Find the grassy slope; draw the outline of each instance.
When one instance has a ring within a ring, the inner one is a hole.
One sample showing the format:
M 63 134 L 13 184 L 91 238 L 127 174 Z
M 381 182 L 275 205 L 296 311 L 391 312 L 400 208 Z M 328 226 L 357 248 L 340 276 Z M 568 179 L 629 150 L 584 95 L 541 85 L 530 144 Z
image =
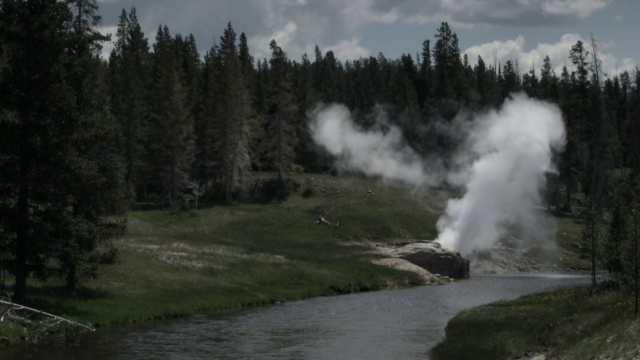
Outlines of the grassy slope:
M 498 302 L 465 311 L 459 314 L 450 321 L 446 330 L 446 339 L 432 350 L 432 359 L 512 359 L 535 353 L 544 353 L 548 359 L 630 359 L 640 356 L 640 346 L 637 341 L 640 336 L 640 318 L 633 318 L 633 303 L 630 297 L 607 291 L 589 296 L 588 288 L 578 288 L 525 296 L 517 300 Z
M 108 325 L 266 304 L 275 302 L 356 291 L 371 290 L 416 284 L 420 280 L 413 274 L 371 264 L 369 250 L 362 242 L 379 239 L 398 238 L 435 238 L 434 224 L 442 202 L 437 193 L 416 194 L 399 187 L 386 187 L 373 180 L 312 175 L 300 175 L 296 178 L 304 187 L 312 187 L 317 194 L 307 200 L 296 194 L 282 204 L 262 205 L 242 204 L 204 209 L 195 217 L 184 214 L 174 215 L 159 211 L 131 212 L 126 236 L 119 241 L 120 259 L 119 264 L 103 268 L 99 279 L 86 282 L 82 288 L 70 295 L 60 284 L 30 282 L 29 305 L 63 316 L 100 325 Z M 339 226 L 322 226 L 314 224 L 318 215 L 325 215 L 330 222 L 340 222 Z

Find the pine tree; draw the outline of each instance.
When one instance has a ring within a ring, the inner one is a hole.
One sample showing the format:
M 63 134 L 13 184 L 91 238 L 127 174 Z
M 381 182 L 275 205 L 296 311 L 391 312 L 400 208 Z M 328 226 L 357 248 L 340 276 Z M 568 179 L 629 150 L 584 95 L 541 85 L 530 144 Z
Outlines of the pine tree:
M 559 105 L 562 111 L 565 127 L 567 134 L 567 139 L 564 151 L 561 156 L 559 169 L 561 181 L 564 183 L 564 202 L 563 209 L 568 212 L 572 212 L 572 197 L 579 179 L 579 177 L 576 173 L 579 168 L 578 153 L 578 135 L 575 129 L 576 115 L 573 111 L 573 107 L 575 102 L 575 97 L 572 91 L 573 87 L 573 83 L 566 66 L 563 66 L 561 76 L 558 83 L 559 97 Z
M 253 90 L 254 76 L 255 78 L 254 59 L 250 54 L 247 37 L 244 32 L 239 37 L 238 51 L 238 55 L 242 70 L 243 76 L 250 92 Z
M 127 203 L 123 161 L 119 154 L 120 132 L 117 124 L 108 111 L 108 103 L 106 94 L 104 65 L 99 56 L 100 43 L 108 39 L 94 29 L 100 21 L 95 0 L 69 1 L 74 16 L 70 47 L 75 51 L 68 59 L 70 90 L 75 101 L 68 111 L 66 135 L 66 143 L 72 146 L 65 154 L 67 161 L 61 165 L 58 172 L 68 194 L 66 198 L 58 197 L 59 216 L 63 217 L 58 225 L 55 255 L 60 261 L 53 271 L 66 279 L 68 288 L 73 288 L 84 278 L 97 276 L 98 265 L 115 262 L 115 249 L 110 241 L 114 237 L 119 236 L 124 229 L 123 222 L 113 215 L 123 216 Z
M 244 79 L 244 71 L 236 43 L 236 34 L 229 22 L 220 40 L 219 55 L 222 66 L 220 100 L 220 122 L 221 130 L 220 135 L 221 145 L 220 150 L 223 157 L 222 164 L 222 198 L 224 202 L 228 203 L 241 193 L 245 180 L 250 170 L 251 162 L 249 145 L 252 114 L 251 109 L 251 98 Z
M 315 56 L 313 64 L 314 84 L 314 90 L 316 94 L 318 94 L 320 100 L 323 93 L 325 79 L 323 78 L 324 70 L 324 58 L 320 49 L 317 44 L 315 45 L 314 52 L 314 56 Z
M 475 86 L 475 90 L 479 95 L 479 105 L 481 108 L 486 106 L 490 104 L 492 100 L 492 86 L 491 71 L 487 68 L 485 63 L 481 56 L 478 56 L 478 60 L 474 69 Z
M 30 2 L 7 0 L 0 7 L 0 39 L 7 65 L 2 69 L 0 88 L 3 95 L 0 99 L 0 107 L 3 111 L 0 133 L 3 138 L 2 152 L 5 191 L 2 195 L 5 211 L 12 214 L 6 221 L 4 230 L 8 238 L 13 240 L 15 252 L 13 271 L 15 278 L 14 298 L 18 301 L 24 300 L 27 293 L 27 277 L 34 269 L 36 256 L 48 235 L 47 227 L 56 228 L 56 212 L 46 204 L 57 194 L 53 191 L 55 187 L 49 180 L 52 170 L 52 161 L 62 160 L 67 144 L 58 142 L 57 126 L 65 117 L 65 107 L 70 105 L 69 90 L 64 81 L 64 67 L 71 14 L 66 4 L 54 0 Z M 51 253 L 43 252 L 43 257 L 48 257 Z M 59 189 L 63 195 L 65 189 Z
M 594 198 L 588 197 L 585 202 L 585 207 L 583 215 L 583 221 L 584 225 L 582 234 L 583 248 L 587 250 L 591 265 L 591 276 L 592 290 L 597 285 L 596 278 L 596 260 L 598 257 L 598 248 L 600 245 L 600 240 L 601 236 L 600 231 L 600 222 L 597 208 Z
M 623 254 L 622 261 L 626 271 L 626 275 L 624 280 L 626 287 L 634 293 L 635 300 L 634 312 L 637 317 L 640 309 L 640 199 L 639 197 L 640 193 L 636 177 L 636 184 L 633 194 L 633 198 L 631 202 L 631 210 L 628 214 L 628 221 L 630 224 L 629 237 L 623 249 Z
M 559 101 L 558 86 L 558 80 L 556 76 L 550 60 L 549 56 L 546 56 L 543 61 L 543 65 L 540 71 L 540 82 L 539 80 L 540 91 L 538 96 L 543 99 L 550 100 L 555 102 Z
M 27 292 L 27 277 L 32 274 L 44 278 L 53 275 L 66 277 L 68 287 L 73 288 L 83 277 L 94 277 L 98 264 L 114 260 L 115 251 L 108 241 L 123 230 L 122 224 L 112 219 L 111 215 L 122 214 L 125 206 L 121 163 L 116 151 L 119 131 L 108 115 L 103 76 L 105 67 L 98 57 L 99 42 L 105 38 L 91 28 L 97 24 L 94 1 L 66 2 L 44 0 L 31 2 L 17 1 L 4 1 L 0 10 L 0 40 L 7 63 L 0 76 L 0 87 L 6 95 L 0 98 L 2 146 L 3 169 L 14 169 L 3 176 L 1 181 L 3 190 L 0 211 L 15 214 L 4 221 L 1 229 L 14 245 L 15 300 L 24 300 Z
M 313 67 L 308 57 L 305 53 L 302 57 L 300 64 L 295 64 L 294 67 L 296 83 L 294 92 L 296 96 L 298 112 L 296 116 L 298 120 L 295 125 L 298 142 L 296 146 L 298 150 L 296 159 L 296 163 L 303 164 L 306 171 L 322 172 L 325 166 L 325 160 L 320 149 L 314 142 L 309 131 L 306 121 L 306 112 L 314 107 L 318 100 L 318 96 L 315 92 L 313 86 Z M 350 105 L 353 106 L 353 99 Z
M 617 195 L 614 206 L 611 212 L 611 220 L 608 227 L 608 235 L 605 242 L 602 257 L 604 267 L 618 283 L 621 283 L 622 277 L 624 273 L 622 258 L 622 250 L 629 238 L 627 217 L 626 214 L 628 210 L 620 197 L 622 195 Z
M 203 187 L 204 192 L 208 193 L 212 185 L 220 181 L 219 177 L 220 157 L 220 153 L 216 147 L 218 136 L 216 123 L 218 108 L 217 103 L 219 96 L 218 92 L 220 88 L 219 82 L 221 65 L 219 64 L 218 51 L 217 47 L 212 47 L 205 55 L 200 86 L 198 106 L 196 116 L 194 120 L 195 136 L 195 149 L 193 169 L 193 175 Z
M 535 68 L 532 67 L 528 73 L 522 76 L 522 88 L 529 96 L 534 97 L 539 97 L 539 81 L 535 73 Z
M 295 157 L 294 146 L 296 141 L 295 136 L 295 129 L 293 124 L 297 111 L 295 100 L 291 91 L 292 87 L 292 82 L 287 64 L 288 60 L 286 55 L 273 39 L 270 45 L 272 52 L 272 56 L 269 62 L 271 71 L 270 78 L 267 117 L 267 139 L 265 139 L 267 154 L 271 167 L 277 171 L 278 175 L 278 181 L 281 188 L 285 187 L 285 173 L 293 170 Z
M 202 77 L 201 73 L 202 69 L 202 64 L 195 40 L 194 34 L 190 34 L 184 39 L 177 35 L 175 38 L 178 55 L 181 79 L 185 92 L 186 107 L 190 117 L 193 118 L 196 116 L 197 108 L 197 102 L 199 98 L 200 81 Z
M 431 51 L 430 46 L 430 40 L 426 39 L 423 43 L 421 55 L 421 61 L 417 77 L 416 88 L 418 98 L 418 102 L 422 108 L 423 107 L 427 98 L 432 96 L 432 82 L 433 84 Z
M 447 22 L 443 22 L 437 32 L 435 36 L 437 40 L 434 45 L 433 51 L 433 55 L 435 78 L 435 95 L 441 99 L 456 99 L 458 95 L 456 91 L 454 82 L 458 79 L 458 74 L 460 66 L 460 52 L 458 46 L 458 42 L 457 35 L 452 31 Z
M 180 76 L 179 49 L 177 41 L 171 37 L 168 27 L 162 25 L 157 32 L 153 55 L 153 81 L 151 85 L 151 100 L 154 105 L 149 112 L 148 126 L 145 150 L 147 179 L 152 179 L 149 183 L 154 192 L 160 195 L 163 203 L 174 211 L 184 204 L 181 195 L 182 190 L 191 183 L 189 178 L 193 157 L 193 127 L 186 99 L 186 92 Z
M 111 102 L 110 111 L 120 124 L 124 138 L 123 151 L 126 163 L 126 179 L 131 189 L 136 191 L 139 197 L 144 197 L 146 191 L 144 187 L 145 182 L 141 177 L 144 135 L 144 119 L 147 113 L 148 91 L 148 77 L 150 66 L 149 48 L 147 40 L 138 22 L 136 9 L 132 8 L 128 15 L 124 8 L 120 14 L 114 49 L 110 55 L 109 62 L 109 91 Z
M 327 51 L 322 62 L 322 70 L 321 77 L 323 81 L 320 89 L 321 101 L 327 103 L 342 102 L 343 96 L 342 92 L 340 74 L 342 73 L 339 62 L 335 57 L 333 51 Z
M 565 87 L 568 96 L 567 107 L 565 115 L 570 116 L 570 121 L 568 121 L 568 129 L 569 137 L 568 142 L 572 142 L 573 149 L 571 166 L 573 170 L 580 174 L 579 178 L 583 191 L 588 194 L 594 193 L 591 188 L 593 176 L 593 167 L 591 164 L 593 154 L 589 152 L 592 150 L 591 141 L 594 135 L 594 126 L 593 117 L 591 113 L 593 106 L 591 102 L 594 93 L 590 91 L 591 85 L 588 74 L 589 65 L 588 58 L 589 53 L 584 47 L 583 41 L 579 41 L 571 48 L 569 57 L 577 70 L 571 73 L 570 81 L 565 83 L 570 85 Z M 601 206 L 601 199 L 599 194 L 596 194 L 597 207 Z
M 518 74 L 516 68 L 511 60 L 507 60 L 503 68 L 502 73 L 501 92 L 501 100 L 505 99 L 512 93 L 516 92 L 520 90 L 520 79 Z

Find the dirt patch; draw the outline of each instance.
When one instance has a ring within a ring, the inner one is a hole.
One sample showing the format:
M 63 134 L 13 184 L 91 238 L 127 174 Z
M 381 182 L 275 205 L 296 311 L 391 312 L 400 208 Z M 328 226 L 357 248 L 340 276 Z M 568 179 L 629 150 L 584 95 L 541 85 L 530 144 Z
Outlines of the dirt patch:
M 175 242 L 164 244 L 150 244 L 138 239 L 127 239 L 129 240 L 120 244 L 121 247 L 127 247 L 137 252 L 146 254 L 161 262 L 173 265 L 183 266 L 194 269 L 209 268 L 220 270 L 224 269 L 226 264 L 239 260 L 250 260 L 268 263 L 282 263 L 288 261 L 284 256 L 260 253 L 255 253 L 247 254 L 238 249 L 232 247 L 220 245 L 196 246 L 180 242 Z

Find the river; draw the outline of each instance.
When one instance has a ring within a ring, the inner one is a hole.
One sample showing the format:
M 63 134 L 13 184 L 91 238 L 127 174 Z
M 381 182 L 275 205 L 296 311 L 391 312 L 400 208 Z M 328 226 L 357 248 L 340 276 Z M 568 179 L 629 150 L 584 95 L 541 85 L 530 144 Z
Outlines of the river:
M 78 345 L 68 348 L 48 346 L 15 348 L 0 354 L 2 359 L 94 360 L 149 359 L 403 359 L 426 359 L 430 348 L 442 340 L 447 321 L 461 310 L 503 299 L 513 299 L 526 294 L 589 283 L 587 276 L 555 275 L 525 275 L 475 276 L 470 279 L 443 286 L 430 286 L 319 298 L 285 303 L 226 315 L 210 316 L 201 315 L 171 321 L 105 329 L 81 335 Z

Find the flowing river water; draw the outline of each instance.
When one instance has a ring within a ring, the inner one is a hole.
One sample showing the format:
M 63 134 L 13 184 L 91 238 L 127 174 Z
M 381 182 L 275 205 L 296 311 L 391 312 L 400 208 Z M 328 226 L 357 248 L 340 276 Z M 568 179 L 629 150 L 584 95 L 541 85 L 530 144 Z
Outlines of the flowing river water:
M 199 315 L 183 319 L 132 326 L 124 326 L 82 334 L 78 345 L 68 348 L 49 346 L 15 348 L 0 354 L 0 358 L 9 360 L 26 359 L 77 360 L 148 359 L 411 359 L 426 359 L 430 349 L 443 339 L 446 322 L 461 310 L 503 299 L 513 299 L 526 294 L 588 283 L 589 277 L 578 275 L 537 275 L 522 275 L 475 276 L 470 279 L 443 286 L 426 286 L 400 290 L 393 290 L 320 298 L 291 302 L 224 315 L 212 316 Z

